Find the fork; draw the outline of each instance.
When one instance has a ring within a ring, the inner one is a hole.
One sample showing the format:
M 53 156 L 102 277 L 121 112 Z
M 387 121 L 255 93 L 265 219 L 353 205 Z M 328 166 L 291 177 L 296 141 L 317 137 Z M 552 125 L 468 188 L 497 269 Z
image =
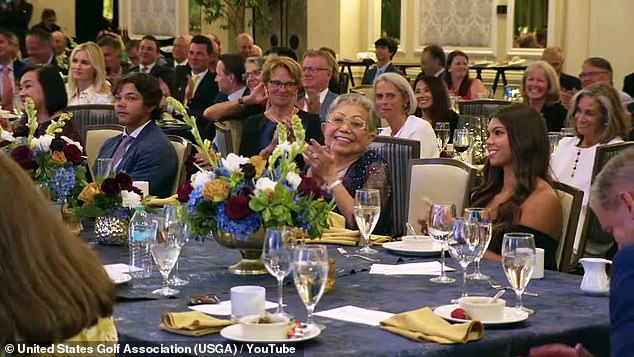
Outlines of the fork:
M 494 281 L 490 278 L 487 279 L 492 288 L 500 290 L 504 289 L 505 290 L 514 290 L 509 286 L 504 286 Z M 523 294 L 524 295 L 528 296 L 537 297 L 540 295 L 539 294 L 525 291 Z
M 358 254 L 352 254 L 347 252 L 344 248 L 340 247 L 337 248 L 337 249 L 339 253 L 346 257 L 350 258 L 351 257 L 355 257 L 363 259 L 369 261 L 373 262 L 377 262 L 381 260 L 377 258 L 373 258 Z

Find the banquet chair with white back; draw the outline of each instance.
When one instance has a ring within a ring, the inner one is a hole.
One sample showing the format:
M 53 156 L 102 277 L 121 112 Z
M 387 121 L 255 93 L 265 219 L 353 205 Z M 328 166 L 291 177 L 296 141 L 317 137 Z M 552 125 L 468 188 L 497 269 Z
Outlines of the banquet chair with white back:
M 570 272 L 577 264 L 578 257 L 573 257 L 573 250 L 581 208 L 583 203 L 583 198 L 584 192 L 569 185 L 559 182 L 555 182 L 555 189 L 560 199 L 563 219 L 562 226 L 562 232 L 558 244 L 556 255 L 556 261 L 559 272 Z
M 428 159 L 412 159 L 409 163 L 410 168 L 409 191 L 407 203 L 407 221 L 413 225 L 417 234 L 421 234 L 420 226 L 414 223 L 423 216 L 422 207 L 422 201 L 424 197 L 435 203 L 446 202 L 455 204 L 457 214 L 461 215 L 464 208 L 468 205 L 470 192 L 474 185 L 476 176 L 476 169 L 469 165 L 458 160 L 443 158 L 432 158 Z
M 193 145 L 186 139 L 182 137 L 175 135 L 167 135 L 167 136 L 175 150 L 177 155 L 178 160 L 177 171 L 175 175 L 175 180 L 172 189 L 172 194 L 176 194 L 179 188 L 185 181 L 187 177 L 187 172 L 185 162 L 190 157 Z
M 87 157 L 87 162 L 89 171 L 92 178 L 95 178 L 93 169 L 96 159 L 103 144 L 106 140 L 122 133 L 125 127 L 117 124 L 103 124 L 101 125 L 90 125 L 85 128 L 85 150 Z

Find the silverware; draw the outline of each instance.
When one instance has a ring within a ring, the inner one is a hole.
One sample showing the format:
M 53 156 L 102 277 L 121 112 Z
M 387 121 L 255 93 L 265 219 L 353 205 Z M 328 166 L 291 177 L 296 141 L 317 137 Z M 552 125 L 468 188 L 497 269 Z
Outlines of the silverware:
M 504 286 L 494 281 L 490 278 L 487 279 L 492 288 L 500 290 L 513 290 L 513 288 L 509 286 Z M 523 294 L 524 295 L 528 296 L 537 297 L 540 295 L 539 294 L 525 291 Z
M 340 247 L 337 248 L 337 249 L 339 253 L 346 257 L 355 257 L 363 259 L 369 261 L 373 262 L 377 262 L 381 260 L 377 258 L 373 258 L 358 254 L 351 254 L 347 252 L 344 248 Z

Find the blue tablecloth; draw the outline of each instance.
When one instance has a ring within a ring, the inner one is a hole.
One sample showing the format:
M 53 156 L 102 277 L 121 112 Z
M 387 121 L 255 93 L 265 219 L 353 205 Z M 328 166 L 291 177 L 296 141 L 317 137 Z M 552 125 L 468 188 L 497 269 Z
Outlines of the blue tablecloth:
M 547 271 L 544 279 L 531 281 L 527 290 L 539 294 L 539 297 L 524 297 L 524 305 L 536 311 L 527 321 L 502 328 L 486 328 L 484 337 L 480 340 L 462 345 L 446 345 L 416 342 L 375 327 L 317 317 L 318 322 L 327 327 L 318 338 L 296 345 L 306 356 L 377 356 L 381 355 L 418 356 L 512 356 L 525 355 L 530 347 L 552 342 L 574 343 L 581 342 L 597 356 L 609 355 L 609 298 L 585 296 L 579 289 L 581 277 L 562 273 Z M 277 298 L 276 280 L 270 275 L 250 276 L 235 276 L 226 271 L 227 266 L 239 260 L 239 252 L 221 247 L 214 240 L 201 243 L 191 243 L 184 248 L 180 264 L 180 273 L 188 276 L 192 282 L 181 288 L 181 294 L 177 298 L 140 301 L 135 300 L 151 296 L 151 291 L 160 285 L 160 277 L 156 270 L 150 279 L 133 281 L 119 287 L 120 302 L 115 306 L 115 319 L 121 341 L 155 344 L 168 343 L 220 343 L 227 342 L 217 334 L 200 337 L 190 337 L 172 334 L 158 329 L 162 314 L 168 312 L 187 311 L 187 296 L 211 292 L 228 301 L 230 288 L 239 285 L 260 285 L 267 288 L 267 299 L 275 302 Z M 457 278 L 457 283 L 448 285 L 431 283 L 428 276 L 393 276 L 369 275 L 368 270 L 372 263 L 355 258 L 344 258 L 333 247 L 328 251 L 337 261 L 337 282 L 333 291 L 323 296 L 317 307 L 317 311 L 349 305 L 395 313 L 416 309 L 425 306 L 433 307 L 445 304 L 460 294 L 460 275 L 458 270 L 449 274 Z M 286 283 L 284 297 L 288 311 L 303 320 L 307 315 L 292 283 Z M 104 263 L 127 263 L 127 249 L 120 247 L 95 246 Z M 499 283 L 507 284 L 499 262 L 483 261 L 481 270 Z M 469 281 L 470 294 L 492 295 L 496 292 L 486 281 Z M 430 258 L 402 258 L 382 251 L 379 255 L 383 263 L 424 261 Z M 514 292 L 510 291 L 504 296 L 509 306 L 515 304 Z M 460 268 L 452 259 L 447 259 L 451 267 Z

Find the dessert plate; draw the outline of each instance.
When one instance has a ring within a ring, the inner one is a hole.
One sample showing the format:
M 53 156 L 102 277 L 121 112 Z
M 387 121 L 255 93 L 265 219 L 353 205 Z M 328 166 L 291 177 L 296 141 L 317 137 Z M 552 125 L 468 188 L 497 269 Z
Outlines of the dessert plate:
M 225 338 L 232 341 L 241 342 L 264 343 L 295 343 L 309 340 L 314 338 L 320 335 L 321 331 L 318 327 L 314 326 L 310 326 L 304 329 L 304 336 L 300 337 L 295 337 L 283 339 L 259 339 L 245 338 L 242 336 L 240 324 L 234 324 L 226 327 L 220 331 L 220 335 Z
M 109 272 L 108 274 L 110 278 L 115 285 L 123 284 L 128 282 L 132 280 L 132 278 L 129 274 L 121 273 L 111 273 Z
M 494 321 L 481 321 L 485 326 L 489 326 L 504 325 L 516 323 L 524 321 L 530 317 L 528 313 L 524 311 L 520 311 L 514 308 L 510 307 L 504 307 L 504 317 L 502 320 Z M 451 312 L 456 309 L 459 308 L 459 304 L 452 304 L 440 306 L 434 309 L 434 312 L 441 317 L 449 321 L 456 322 L 468 322 L 472 320 L 457 319 L 451 316 Z
M 407 248 L 403 247 L 403 243 L 400 241 L 391 242 L 385 243 L 381 246 L 388 251 L 395 254 L 405 256 L 415 256 L 419 257 L 438 256 L 441 251 L 441 243 L 434 242 L 431 249 L 419 248 Z

